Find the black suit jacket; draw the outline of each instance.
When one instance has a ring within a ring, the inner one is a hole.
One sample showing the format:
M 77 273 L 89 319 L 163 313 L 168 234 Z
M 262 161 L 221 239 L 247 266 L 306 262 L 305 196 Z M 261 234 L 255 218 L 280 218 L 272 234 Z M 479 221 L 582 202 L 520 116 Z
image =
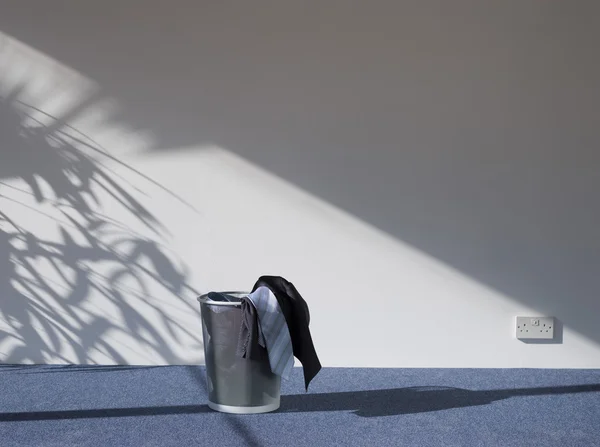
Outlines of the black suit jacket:
M 302 363 L 304 374 L 306 391 L 310 382 L 317 374 L 321 370 L 321 365 L 315 350 L 309 328 L 310 317 L 308 305 L 292 283 L 279 276 L 261 276 L 253 287 L 252 292 L 262 286 L 268 287 L 276 298 L 283 313 L 290 332 L 294 356 Z

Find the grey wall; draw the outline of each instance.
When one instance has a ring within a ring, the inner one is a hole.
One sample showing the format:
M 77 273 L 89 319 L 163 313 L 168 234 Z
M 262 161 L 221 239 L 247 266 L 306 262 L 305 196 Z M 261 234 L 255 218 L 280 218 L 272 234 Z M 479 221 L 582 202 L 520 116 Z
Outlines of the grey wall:
M 0 17 L 0 29 L 97 81 L 105 94 L 118 98 L 124 106 L 123 119 L 153 133 L 158 140 L 155 150 L 210 142 L 226 148 L 393 235 L 483 283 L 543 313 L 559 317 L 564 324 L 599 343 L 600 284 L 600 172 L 600 3 L 593 1 L 318 1 L 272 2 L 107 0 L 100 2 L 4 0 Z

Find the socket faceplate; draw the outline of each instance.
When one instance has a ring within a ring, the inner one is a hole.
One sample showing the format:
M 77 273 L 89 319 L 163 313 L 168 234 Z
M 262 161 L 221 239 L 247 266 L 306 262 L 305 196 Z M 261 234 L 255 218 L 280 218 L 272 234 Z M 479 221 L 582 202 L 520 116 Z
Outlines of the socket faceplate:
M 518 316 L 516 319 L 516 335 L 517 339 L 554 339 L 555 321 L 554 317 L 524 317 Z

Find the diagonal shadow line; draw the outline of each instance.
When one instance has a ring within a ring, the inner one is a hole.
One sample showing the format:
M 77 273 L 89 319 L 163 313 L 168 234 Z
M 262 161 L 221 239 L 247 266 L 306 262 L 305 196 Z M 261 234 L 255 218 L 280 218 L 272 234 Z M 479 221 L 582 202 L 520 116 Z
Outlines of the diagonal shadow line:
M 360 391 L 282 396 L 281 414 L 311 412 L 351 411 L 358 416 L 367 417 L 377 417 L 430 412 L 493 404 L 493 402 L 514 397 L 527 397 L 600 392 L 600 384 L 589 384 L 572 386 L 489 390 L 476 391 L 458 388 L 430 387 L 403 388 Z M 0 413 L 0 422 L 57 420 L 146 416 L 157 416 L 213 413 L 207 405 L 188 405 L 186 406 L 172 406 L 104 409 L 51 411 Z M 249 446 L 260 446 L 259 441 L 237 417 L 225 413 L 227 421 Z
M 80 410 L 52 411 L 22 412 L 4 413 L 0 414 L 0 422 L 31 421 L 77 419 L 110 418 L 116 418 L 142 416 L 157 416 L 206 413 L 211 412 L 207 405 L 190 405 L 186 406 L 174 406 L 150 407 L 102 409 Z

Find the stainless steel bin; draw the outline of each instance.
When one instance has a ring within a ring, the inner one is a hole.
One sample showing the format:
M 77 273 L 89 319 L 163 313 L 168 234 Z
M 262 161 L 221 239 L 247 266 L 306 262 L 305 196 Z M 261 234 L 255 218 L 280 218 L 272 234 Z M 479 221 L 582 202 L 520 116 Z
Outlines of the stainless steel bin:
M 242 317 L 240 298 L 248 294 L 241 292 L 220 292 L 240 299 L 239 301 L 212 301 L 207 294 L 198 297 L 201 309 L 205 358 L 210 409 L 222 412 L 242 414 L 270 412 L 278 409 L 280 405 L 280 392 L 281 378 L 271 372 L 267 350 L 262 347 L 254 350 L 257 354 L 252 360 L 236 356 Z

